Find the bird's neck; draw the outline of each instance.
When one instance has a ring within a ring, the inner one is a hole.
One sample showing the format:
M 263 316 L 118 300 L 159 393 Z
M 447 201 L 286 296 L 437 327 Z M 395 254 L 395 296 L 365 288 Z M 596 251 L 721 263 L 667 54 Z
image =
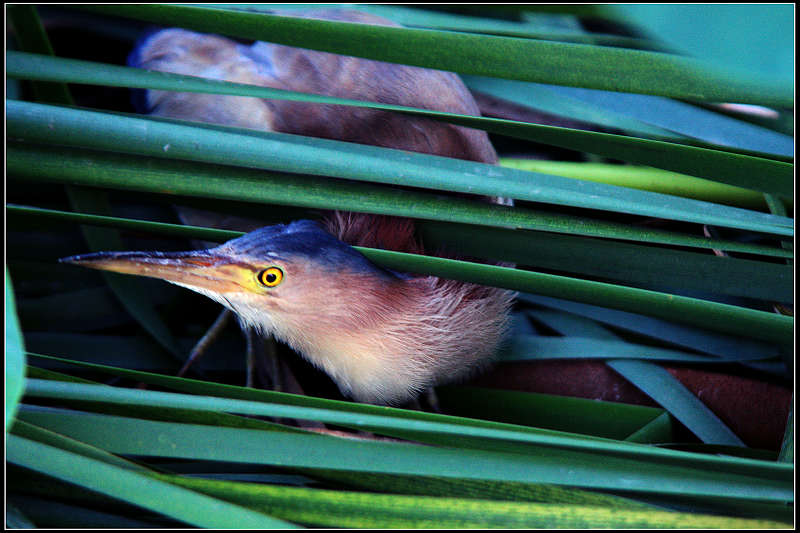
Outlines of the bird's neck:
M 351 212 L 334 211 L 327 216 L 325 220 L 326 229 L 333 235 L 343 242 L 352 246 L 358 246 L 378 248 L 409 253 L 423 253 L 423 249 L 416 236 L 414 221 L 407 218 Z
M 337 301 L 320 302 L 316 312 L 290 314 L 290 322 L 276 325 L 275 334 L 314 364 L 329 373 L 340 386 L 343 392 L 359 400 L 374 403 L 389 403 L 401 401 L 445 378 L 453 379 L 470 372 L 479 361 L 491 357 L 497 346 L 505 329 L 504 319 L 510 300 L 510 292 L 430 277 L 422 277 L 385 283 L 367 279 L 361 287 L 357 301 L 343 297 Z
M 419 320 L 420 304 L 424 297 L 423 291 L 412 283 L 399 279 L 388 282 L 366 276 L 361 280 L 349 279 L 339 287 L 327 291 L 314 302 L 307 302 L 303 308 L 285 309 L 273 315 L 271 323 L 265 324 L 279 340 L 285 342 L 316 366 L 323 369 L 337 382 L 344 393 L 361 401 L 380 402 L 404 395 L 406 390 L 395 391 L 391 382 L 397 360 L 405 357 L 409 350 L 401 341 L 405 336 L 416 337 L 413 327 Z M 358 287 L 356 298 L 347 287 Z

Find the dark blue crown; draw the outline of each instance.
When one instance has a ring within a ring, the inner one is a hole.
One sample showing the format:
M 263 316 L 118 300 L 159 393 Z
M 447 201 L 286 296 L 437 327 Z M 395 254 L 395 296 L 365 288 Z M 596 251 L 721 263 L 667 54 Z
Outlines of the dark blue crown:
M 226 243 L 223 247 L 232 247 L 236 252 L 264 258 L 272 257 L 290 261 L 310 261 L 332 271 L 339 271 L 346 269 L 357 272 L 371 273 L 394 278 L 393 274 L 376 266 L 354 248 L 333 236 L 319 223 L 309 220 L 300 220 L 289 223 L 263 227 Z

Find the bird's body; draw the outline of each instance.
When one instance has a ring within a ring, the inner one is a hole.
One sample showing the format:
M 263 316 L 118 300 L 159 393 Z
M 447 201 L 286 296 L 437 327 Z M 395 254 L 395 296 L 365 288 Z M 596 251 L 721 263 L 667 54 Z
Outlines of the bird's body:
M 236 313 L 243 325 L 282 340 L 332 377 L 344 394 L 371 403 L 399 403 L 436 384 L 461 378 L 491 359 L 504 335 L 512 292 L 429 276 L 404 276 L 375 266 L 350 245 L 376 247 L 414 253 L 424 253 L 411 219 L 355 213 L 330 212 L 321 225 L 306 220 L 258 229 L 214 249 L 180 253 L 136 252 L 107 252 L 71 257 L 67 261 L 91 267 L 161 278 L 208 295 Z M 142 67 L 286 89 L 477 115 L 477 105 L 459 79 L 453 74 L 262 43 L 248 47 L 220 37 L 195 34 L 181 30 L 165 30 L 147 38 L 132 56 L 132 63 Z M 492 163 L 497 157 L 484 132 L 375 110 L 238 97 L 150 91 L 145 96 L 149 112 L 164 116 L 337 139 Z M 324 9 L 303 16 L 384 24 L 390 22 L 360 13 Z
M 246 45 L 220 36 L 200 34 L 180 29 L 167 29 L 147 37 L 130 56 L 129 63 L 137 67 L 287 90 L 478 116 L 480 112 L 473 98 L 458 76 L 452 73 L 262 42 Z M 292 101 L 191 93 L 148 91 L 143 100 L 145 111 L 156 115 L 347 141 L 495 164 L 497 156 L 485 132 L 426 119 L 373 109 Z M 398 25 L 383 18 L 351 10 L 321 9 L 295 12 L 292 16 L 392 26 Z

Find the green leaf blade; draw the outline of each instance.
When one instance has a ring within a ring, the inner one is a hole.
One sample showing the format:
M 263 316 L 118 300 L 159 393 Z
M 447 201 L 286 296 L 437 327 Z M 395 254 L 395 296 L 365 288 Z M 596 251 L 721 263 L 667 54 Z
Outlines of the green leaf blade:
M 119 151 L 122 144 L 125 152 L 145 155 L 260 168 L 270 170 L 341 177 L 358 180 L 519 199 L 668 218 L 784 235 L 793 235 L 792 220 L 787 218 L 635 190 L 530 173 L 454 159 L 326 140 L 272 133 L 238 130 L 222 133 L 226 128 L 192 126 L 26 103 L 9 101 L 7 105 L 9 133 L 28 141 L 51 142 L 57 139 L 63 144 Z M 769 165 L 786 165 L 770 161 Z
M 4 273 L 5 285 L 5 374 L 5 418 L 4 426 L 6 435 L 15 418 L 24 389 L 24 381 L 25 355 L 24 342 L 16 311 L 14 294 L 7 266 Z
M 218 527 L 225 528 L 235 524 L 239 527 L 254 528 L 294 527 L 289 523 L 185 489 L 118 467 L 20 437 L 11 434 L 8 440 L 9 461 L 73 483 L 155 510 L 199 527 Z M 202 507 L 203 513 L 197 512 Z

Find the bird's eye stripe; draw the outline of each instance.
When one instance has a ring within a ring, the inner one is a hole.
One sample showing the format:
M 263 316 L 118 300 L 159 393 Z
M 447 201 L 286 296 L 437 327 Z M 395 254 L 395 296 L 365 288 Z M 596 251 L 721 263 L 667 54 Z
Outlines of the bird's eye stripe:
M 272 287 L 276 286 L 282 282 L 283 278 L 283 272 L 280 268 L 276 267 L 271 267 L 266 269 L 259 272 L 257 276 L 258 281 L 263 285 L 267 287 Z

